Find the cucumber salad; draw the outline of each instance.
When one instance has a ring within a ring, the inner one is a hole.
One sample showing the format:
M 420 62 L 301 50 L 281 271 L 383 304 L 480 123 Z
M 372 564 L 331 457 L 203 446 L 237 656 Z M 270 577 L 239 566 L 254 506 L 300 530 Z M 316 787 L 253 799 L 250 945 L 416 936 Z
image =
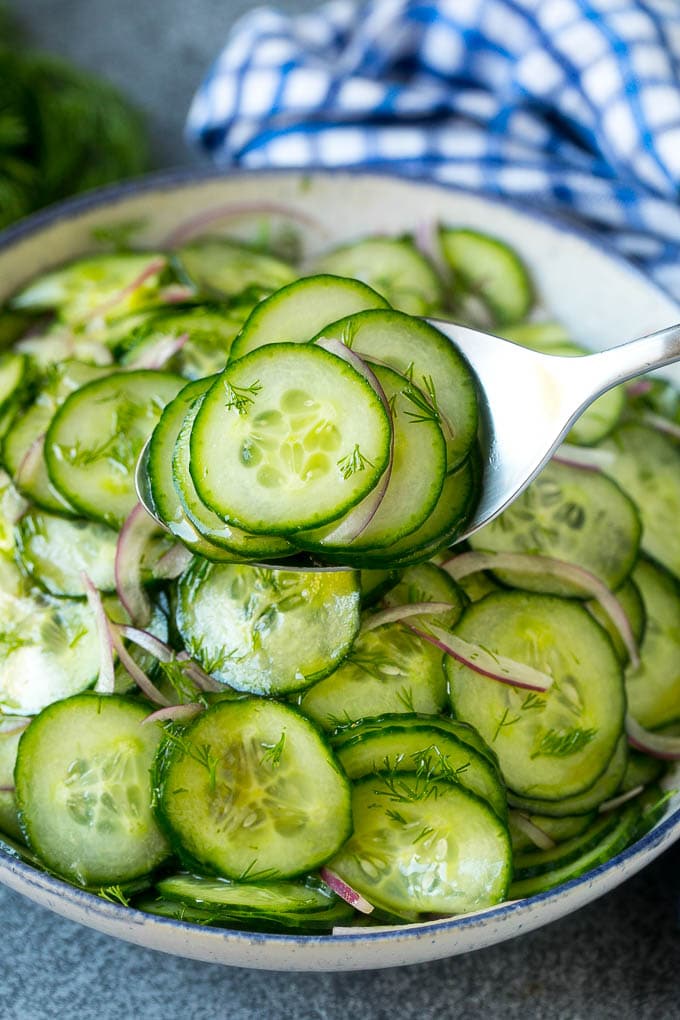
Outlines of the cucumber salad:
M 670 762 L 680 759 L 680 395 L 663 381 L 642 379 L 604 395 L 582 416 L 550 464 L 512 506 L 464 544 L 455 543 L 475 505 L 483 472 L 475 380 L 461 355 L 423 316 L 464 321 L 550 354 L 585 353 L 545 311 L 521 256 L 500 240 L 450 223 L 427 236 L 363 237 L 312 258 L 303 252 L 310 224 L 292 210 L 261 208 L 197 216 L 152 252 L 122 243 L 63 265 L 28 282 L 0 308 L 0 850 L 125 907 L 203 925 L 275 933 L 329 935 L 367 926 L 415 923 L 482 910 L 554 888 L 607 861 L 650 829 L 667 809 Z

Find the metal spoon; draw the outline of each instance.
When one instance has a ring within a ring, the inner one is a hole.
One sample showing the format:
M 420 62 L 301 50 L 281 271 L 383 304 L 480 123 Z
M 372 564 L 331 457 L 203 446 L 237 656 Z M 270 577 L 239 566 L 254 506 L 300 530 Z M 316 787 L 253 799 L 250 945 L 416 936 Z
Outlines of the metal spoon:
M 520 495 L 550 458 L 576 420 L 591 403 L 608 390 L 637 376 L 680 360 L 680 325 L 675 325 L 608 350 L 580 357 L 558 356 L 538 353 L 487 333 L 445 321 L 429 320 L 463 353 L 477 377 L 482 400 L 484 475 L 479 503 L 458 542 L 471 535 L 497 516 Z
M 591 403 L 608 390 L 637 376 L 680 360 L 680 325 L 675 325 L 608 350 L 580 357 L 549 355 L 533 351 L 493 335 L 443 320 L 428 320 L 445 334 L 464 355 L 477 378 L 481 397 L 483 425 L 481 438 L 484 467 L 482 490 L 475 512 L 457 541 L 467 538 L 496 517 L 521 494 L 550 458 L 576 420 Z M 148 443 L 140 455 L 135 475 L 137 494 L 148 513 L 158 520 L 149 488 L 147 471 Z

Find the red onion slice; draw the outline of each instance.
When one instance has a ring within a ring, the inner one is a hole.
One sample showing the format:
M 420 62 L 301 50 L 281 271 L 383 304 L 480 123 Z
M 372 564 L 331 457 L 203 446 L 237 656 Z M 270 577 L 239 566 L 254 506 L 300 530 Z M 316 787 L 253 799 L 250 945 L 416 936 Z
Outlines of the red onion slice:
M 190 300 L 195 296 L 196 292 L 192 287 L 179 284 L 171 284 L 160 289 L 159 294 L 159 300 L 163 303 L 172 304 L 183 303 Z
M 8 793 L 15 794 L 15 786 L 5 785 L 0 785 L 0 793 Z
M 204 710 L 204 706 L 197 703 L 187 703 L 180 705 L 175 705 L 159 709 L 151 713 L 142 720 L 142 725 L 149 724 L 155 722 L 164 722 L 169 721 L 178 722 L 189 721 Z
M 625 729 L 629 744 L 635 748 L 644 752 L 655 758 L 671 761 L 680 760 L 680 736 L 664 735 L 647 730 L 628 713 L 625 722 Z
M 45 433 L 42 433 L 32 441 L 18 466 L 15 477 L 16 485 L 20 487 L 25 480 L 32 478 L 39 464 L 43 458 L 44 454 Z
M 141 287 L 150 278 L 160 273 L 167 266 L 167 259 L 163 256 L 159 256 L 151 260 L 148 264 L 132 281 L 111 297 L 94 308 L 90 310 L 84 318 L 88 320 L 94 319 L 104 315 L 114 308 Z
M 410 603 L 391 607 L 371 615 L 362 623 L 361 632 L 366 633 L 387 624 L 394 622 L 400 622 L 413 616 L 426 615 L 436 615 L 446 612 L 455 607 L 451 603 L 441 602 L 423 602 L 421 603 Z
M 549 573 L 557 579 L 580 589 L 584 597 L 595 599 L 616 628 L 628 652 L 631 669 L 637 669 L 640 664 L 638 647 L 628 618 L 620 602 L 609 588 L 597 577 L 586 569 L 559 559 L 534 554 L 466 552 L 456 556 L 439 565 L 456 581 L 474 573 L 487 570 L 506 570 L 535 575 Z
M 323 866 L 320 870 L 320 875 L 323 881 L 341 898 L 362 913 L 369 914 L 373 912 L 374 906 L 367 901 L 363 896 L 349 885 L 339 876 L 335 872 Z
M 114 677 L 115 673 L 114 660 L 114 646 L 109 621 L 106 615 L 100 594 L 93 582 L 85 572 L 81 572 L 80 576 L 90 608 L 94 616 L 100 652 L 100 664 L 99 673 L 94 689 L 99 693 L 111 695 L 114 691 Z
M 672 422 L 660 415 L 654 414 L 650 412 L 646 412 L 641 415 L 641 419 L 643 423 L 677 440 L 680 440 L 680 426 L 676 423 Z
M 392 471 L 394 448 L 394 433 L 391 408 L 380 382 L 365 361 L 343 343 L 331 338 L 318 340 L 317 345 L 343 360 L 356 370 L 368 383 L 379 398 L 390 421 L 390 440 L 387 466 L 376 485 L 337 525 L 323 540 L 324 544 L 333 545 L 338 544 L 345 545 L 349 544 L 363 533 L 373 519 L 381 504 L 388 487 Z
M 132 357 L 125 366 L 126 369 L 133 370 L 146 369 L 159 370 L 176 354 L 183 348 L 189 338 L 189 333 L 184 333 L 177 336 L 163 335 L 153 344 L 140 353 L 137 358 Z
M 590 471 L 602 471 L 611 466 L 615 459 L 615 454 L 611 451 L 587 447 L 583 447 L 563 442 L 552 458 L 556 462 Z
M 210 227 L 218 222 L 225 222 L 251 215 L 277 215 L 297 222 L 318 231 L 323 232 L 323 228 L 319 221 L 294 207 L 272 202 L 240 202 L 215 206 L 195 215 L 173 229 L 166 239 L 164 247 L 175 248 L 201 233 L 205 228 Z
M 187 663 L 185 670 L 186 676 L 196 684 L 201 689 L 207 692 L 223 692 L 230 689 L 227 685 L 217 680 L 204 670 L 198 663 L 191 659 L 187 652 L 182 652 L 177 655 L 178 661 Z
M 543 830 L 539 826 L 535 825 L 525 813 L 512 809 L 509 813 L 509 818 L 516 829 L 528 837 L 537 848 L 544 850 L 549 850 L 553 848 L 557 845 L 553 839 Z
M 637 379 L 626 386 L 626 391 L 629 397 L 633 398 L 645 395 L 651 391 L 653 383 L 648 379 Z
M 600 804 L 598 808 L 598 813 L 606 813 L 614 810 L 640 795 L 644 789 L 644 785 L 640 784 L 623 793 Z
M 484 676 L 517 688 L 541 692 L 548 690 L 554 681 L 550 675 L 502 655 L 497 655 L 478 645 L 471 643 L 432 624 L 428 624 L 427 631 L 409 625 L 410 629 L 419 636 L 453 657 L 457 661 Z
M 178 542 L 162 555 L 154 566 L 152 571 L 154 579 L 161 580 L 173 580 L 180 576 L 187 569 L 193 558 L 194 554 L 185 546 L 180 542 Z
M 151 604 L 144 589 L 142 581 L 142 555 L 149 541 L 158 530 L 158 524 L 146 511 L 141 503 L 137 503 L 126 519 L 119 535 L 116 550 L 114 568 L 116 588 L 120 600 L 134 625 L 146 626 L 151 618 Z
M 172 648 L 160 639 L 148 631 L 122 624 L 116 624 L 115 627 L 118 634 L 122 637 L 130 641 L 162 662 L 170 662 L 174 660 L 176 656 Z
M 109 631 L 114 650 L 118 656 L 121 663 L 130 676 L 150 701 L 164 707 L 168 707 L 173 704 L 158 689 L 143 670 L 126 649 L 115 625 L 109 623 Z

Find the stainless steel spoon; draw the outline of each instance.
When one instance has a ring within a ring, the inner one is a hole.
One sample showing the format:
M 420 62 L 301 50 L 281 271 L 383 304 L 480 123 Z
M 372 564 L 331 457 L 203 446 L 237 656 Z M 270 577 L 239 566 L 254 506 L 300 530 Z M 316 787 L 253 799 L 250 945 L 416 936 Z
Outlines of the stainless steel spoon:
M 550 458 L 576 420 L 591 403 L 608 390 L 637 376 L 680 360 L 680 325 L 675 325 L 608 350 L 580 357 L 557 356 L 538 353 L 487 333 L 445 321 L 430 320 L 463 353 L 477 377 L 482 400 L 484 475 L 479 503 L 458 542 L 471 535 L 497 516 L 520 495 Z
M 550 458 L 576 420 L 591 403 L 608 390 L 637 376 L 680 360 L 680 325 L 675 325 L 608 350 L 580 357 L 557 356 L 538 353 L 493 335 L 443 320 L 428 320 L 448 337 L 466 358 L 477 378 L 481 397 L 483 425 L 481 440 L 484 463 L 482 490 L 475 512 L 457 541 L 467 538 L 497 516 L 520 495 Z M 145 447 L 138 461 L 135 480 L 138 497 L 149 513 L 155 517 L 146 471 L 147 451 Z

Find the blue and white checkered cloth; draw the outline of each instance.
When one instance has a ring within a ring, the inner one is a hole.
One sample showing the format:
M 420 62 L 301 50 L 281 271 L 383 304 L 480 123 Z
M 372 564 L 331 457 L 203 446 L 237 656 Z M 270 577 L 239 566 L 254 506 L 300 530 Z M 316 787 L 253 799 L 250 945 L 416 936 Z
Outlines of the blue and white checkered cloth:
M 357 4 L 348 0 L 334 0 L 313 12 L 292 18 L 270 8 L 256 8 L 238 22 L 195 98 L 188 118 L 187 137 L 203 146 L 223 167 L 359 167 L 387 170 L 525 200 L 576 217 L 608 235 L 620 252 L 640 262 L 680 299 L 680 0 L 374 0 Z

